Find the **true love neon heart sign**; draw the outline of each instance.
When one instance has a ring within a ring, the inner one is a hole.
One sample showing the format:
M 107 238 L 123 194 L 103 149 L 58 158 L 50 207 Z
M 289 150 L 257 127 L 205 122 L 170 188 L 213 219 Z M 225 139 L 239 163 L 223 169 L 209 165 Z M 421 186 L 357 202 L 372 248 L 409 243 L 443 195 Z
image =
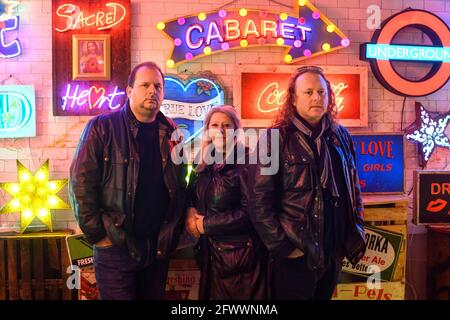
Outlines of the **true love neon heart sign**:
M 190 138 L 184 140 L 187 142 L 195 137 L 202 131 L 203 121 L 206 114 L 213 106 L 224 104 L 224 92 L 222 88 L 215 80 L 204 77 L 199 77 L 195 76 L 185 80 L 172 75 L 166 75 L 164 79 L 166 84 L 164 88 L 165 94 L 161 109 L 162 113 L 176 122 L 180 129 L 188 130 L 190 134 Z

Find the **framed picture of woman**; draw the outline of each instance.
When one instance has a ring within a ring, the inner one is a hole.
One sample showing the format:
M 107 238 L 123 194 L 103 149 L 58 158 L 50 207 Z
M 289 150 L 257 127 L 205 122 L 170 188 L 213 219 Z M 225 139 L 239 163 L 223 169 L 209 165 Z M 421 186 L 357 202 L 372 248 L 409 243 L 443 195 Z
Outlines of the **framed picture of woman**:
M 83 34 L 77 34 L 72 36 L 72 79 L 85 81 L 94 80 L 111 80 L 111 67 L 110 63 L 111 59 L 111 52 L 110 35 Z

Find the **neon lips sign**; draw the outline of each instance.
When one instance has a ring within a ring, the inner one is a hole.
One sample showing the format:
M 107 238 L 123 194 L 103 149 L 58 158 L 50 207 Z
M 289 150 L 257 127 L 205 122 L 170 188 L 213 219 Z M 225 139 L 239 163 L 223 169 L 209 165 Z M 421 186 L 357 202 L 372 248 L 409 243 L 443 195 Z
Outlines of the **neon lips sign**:
M 349 39 L 328 19 L 315 7 L 307 1 L 300 0 L 295 3 L 299 13 L 298 17 L 276 12 L 246 9 L 234 10 L 223 10 L 195 15 L 182 17 L 157 24 L 157 28 L 172 39 L 174 46 L 172 53 L 167 63 L 167 67 L 173 67 L 178 64 L 198 57 L 228 50 L 263 45 L 282 46 L 287 48 L 284 55 L 284 62 L 289 63 L 332 51 L 349 45 Z
M 99 11 L 93 14 L 89 14 L 79 8 L 81 7 L 71 4 L 64 4 L 58 7 L 56 11 L 56 15 L 65 20 L 60 23 L 61 28 L 55 27 L 55 30 L 59 32 L 64 32 L 69 30 L 82 29 L 85 27 L 94 27 L 98 30 L 103 30 L 110 29 L 119 24 L 124 19 L 127 12 L 123 5 L 116 3 L 107 3 L 104 11 Z
M 449 79 L 450 75 L 450 30 L 447 24 L 437 16 L 427 11 L 419 10 L 409 10 L 407 9 L 391 17 L 384 22 L 381 29 L 376 32 L 373 37 L 371 43 L 361 44 L 360 51 L 361 59 L 369 61 L 373 72 L 379 82 L 386 88 L 395 94 L 407 96 L 425 96 L 431 94 L 444 86 Z M 390 62 L 395 60 L 408 61 L 417 63 L 430 62 L 434 64 L 428 73 L 420 80 L 409 80 L 398 74 Z M 396 34 L 402 29 L 407 27 L 413 27 L 419 29 L 429 37 L 433 44 L 432 46 L 398 45 L 391 43 Z

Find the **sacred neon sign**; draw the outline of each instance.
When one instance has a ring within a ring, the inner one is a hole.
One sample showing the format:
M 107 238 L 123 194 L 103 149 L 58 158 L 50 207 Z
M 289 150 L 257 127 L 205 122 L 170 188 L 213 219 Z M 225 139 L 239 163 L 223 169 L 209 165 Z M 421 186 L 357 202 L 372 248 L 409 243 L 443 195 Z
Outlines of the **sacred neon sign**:
M 6 42 L 6 36 L 7 32 L 14 31 L 19 29 L 19 16 L 13 16 L 6 20 L 0 22 L 0 58 L 12 58 L 20 55 L 22 51 L 19 39 L 15 39 L 10 42 Z
M 36 120 L 35 97 L 34 86 L 12 85 L 10 86 L 0 86 L 0 138 L 32 137 L 36 135 Z
M 116 85 L 112 91 L 113 92 L 108 93 L 106 88 L 102 87 L 92 86 L 86 89 L 80 88 L 80 85 L 67 84 L 65 93 L 62 97 L 61 111 L 74 110 L 81 113 L 83 109 L 87 112 L 107 108 L 110 110 L 115 110 L 122 105 L 122 101 L 121 97 L 125 96 L 125 92 L 120 90 Z
M 63 4 L 57 8 L 56 13 L 58 17 L 64 19 L 57 25 L 61 25 L 61 27 L 55 27 L 55 30 L 59 32 L 64 32 L 69 30 L 82 29 L 85 27 L 94 27 L 98 30 L 103 30 L 110 29 L 119 24 L 124 18 L 127 12 L 124 6 L 120 4 L 110 2 L 105 5 L 105 10 L 94 13 L 86 13 L 85 11 L 81 10 L 79 6 L 71 4 Z
M 240 111 L 242 122 L 244 126 L 256 127 L 270 125 L 276 117 L 286 98 L 287 90 L 289 81 L 296 68 L 292 66 L 271 66 L 249 65 L 241 65 L 236 67 L 235 74 L 235 79 L 234 102 Z M 336 109 L 340 122 L 347 126 L 358 127 L 367 126 L 367 78 L 368 72 L 367 68 L 361 67 L 324 67 L 325 72 L 331 84 L 335 97 Z
M 450 149 L 450 142 L 448 137 L 446 136 L 445 131 L 450 121 L 450 112 L 434 117 L 432 117 L 430 113 L 420 103 L 415 102 L 416 121 L 409 126 L 406 131 L 407 131 L 406 138 L 409 140 L 414 141 L 419 143 L 419 161 L 421 166 L 425 166 L 429 159 L 432 153 L 436 147 L 442 147 Z
M 371 43 L 361 44 L 360 56 L 362 60 L 369 60 L 374 74 L 380 83 L 393 93 L 406 96 L 425 96 L 431 94 L 439 89 L 446 84 L 450 76 L 450 30 L 447 24 L 437 16 L 427 11 L 407 9 L 391 17 L 384 22 L 380 30 L 375 33 Z M 390 62 L 395 60 L 408 61 L 419 63 L 424 62 L 432 62 L 433 66 L 427 74 L 420 80 L 409 80 L 398 74 Z M 433 46 L 402 45 L 392 44 L 392 40 L 400 30 L 407 27 L 413 27 L 419 29 L 431 39 Z
M 199 57 L 233 49 L 266 45 L 286 47 L 283 62 L 290 63 L 349 46 L 349 40 L 336 26 L 308 1 L 299 0 L 296 4 L 296 11 L 298 10 L 298 16 L 290 16 L 285 13 L 249 9 L 231 10 L 223 10 L 182 17 L 163 22 L 157 23 L 157 29 L 164 32 L 173 42 L 174 47 L 166 66 L 172 67 L 180 63 Z

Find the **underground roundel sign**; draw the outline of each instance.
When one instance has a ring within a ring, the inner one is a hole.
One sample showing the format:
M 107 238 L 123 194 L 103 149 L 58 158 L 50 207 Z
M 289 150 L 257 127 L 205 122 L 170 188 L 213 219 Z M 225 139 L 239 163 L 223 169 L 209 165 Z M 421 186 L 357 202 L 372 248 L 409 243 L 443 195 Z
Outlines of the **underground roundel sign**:
M 378 81 L 387 89 L 396 94 L 406 96 L 425 96 L 433 93 L 445 85 L 450 76 L 450 31 L 448 25 L 437 16 L 428 11 L 407 9 L 387 19 L 382 25 L 381 29 L 376 31 L 370 43 L 361 44 L 360 53 L 361 59 L 370 61 L 371 68 Z M 398 74 L 390 61 L 406 61 L 420 63 L 431 62 L 433 65 L 429 72 L 420 80 L 409 80 Z M 413 27 L 419 29 L 431 39 L 432 45 L 403 45 L 391 44 L 394 38 L 399 31 L 408 27 Z

